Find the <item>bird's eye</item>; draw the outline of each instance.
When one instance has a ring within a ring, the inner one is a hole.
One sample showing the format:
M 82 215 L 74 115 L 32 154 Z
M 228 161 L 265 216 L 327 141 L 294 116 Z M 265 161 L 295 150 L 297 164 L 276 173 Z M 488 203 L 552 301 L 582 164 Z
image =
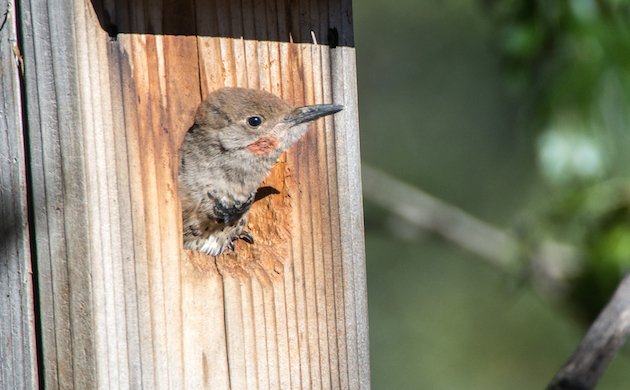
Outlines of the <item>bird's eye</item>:
M 257 127 L 261 125 L 263 121 L 263 119 L 259 116 L 252 116 L 248 118 L 247 117 L 247 122 L 250 126 L 255 127 Z

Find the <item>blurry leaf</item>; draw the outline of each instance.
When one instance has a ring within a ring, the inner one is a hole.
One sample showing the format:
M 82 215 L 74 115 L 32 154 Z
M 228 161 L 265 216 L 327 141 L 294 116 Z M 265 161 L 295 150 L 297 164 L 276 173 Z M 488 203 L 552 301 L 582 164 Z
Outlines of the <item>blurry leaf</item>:
M 506 26 L 502 32 L 501 37 L 501 47 L 507 56 L 516 59 L 526 60 L 539 52 L 542 44 L 543 34 L 538 23 L 528 23 L 526 24 L 514 24 Z
M 571 297 L 572 305 L 577 308 L 582 317 L 589 321 L 595 318 L 607 301 L 624 275 L 630 270 L 630 213 L 627 203 L 619 208 L 611 211 L 600 218 L 599 225 L 586 237 L 585 254 L 586 254 L 582 271 L 573 281 Z
M 570 281 L 570 289 L 567 301 L 581 319 L 589 322 L 596 316 L 607 301 L 624 274 L 630 270 L 630 181 L 626 179 L 603 182 L 595 185 L 576 187 L 571 191 L 563 191 L 552 197 L 547 205 L 547 212 L 542 214 L 538 225 L 533 225 L 534 230 L 541 228 L 554 237 L 560 237 L 576 246 L 582 253 L 579 270 Z
M 574 127 L 565 122 L 551 128 L 541 135 L 538 147 L 540 164 L 544 175 L 556 184 L 564 184 L 579 180 L 597 179 L 601 178 L 605 171 L 607 162 L 604 158 L 601 147 L 595 138 L 590 136 L 579 127 L 579 123 Z

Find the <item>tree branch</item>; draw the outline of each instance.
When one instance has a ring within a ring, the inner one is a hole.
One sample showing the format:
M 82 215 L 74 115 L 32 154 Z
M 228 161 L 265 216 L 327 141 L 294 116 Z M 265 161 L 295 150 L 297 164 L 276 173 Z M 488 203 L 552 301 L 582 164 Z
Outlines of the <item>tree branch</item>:
M 623 279 L 609 302 L 592 325 L 574 353 L 554 377 L 546 390 L 586 390 L 594 388 L 611 359 L 624 344 L 630 332 L 630 272 Z
M 463 248 L 503 268 L 513 266 L 516 259 L 517 243 L 509 234 L 482 221 L 453 206 L 446 203 L 410 185 L 396 179 L 363 163 L 362 169 L 364 197 L 406 221 L 419 228 L 433 232 Z
M 364 197 L 395 215 L 397 219 L 402 220 L 420 229 L 432 232 L 462 248 L 474 253 L 480 258 L 505 271 L 514 271 L 519 265 L 519 258 L 527 256 L 536 284 L 547 292 L 556 293 L 563 288 L 566 280 L 576 269 L 576 251 L 571 246 L 553 241 L 542 242 L 529 253 L 523 253 L 523 246 L 512 234 L 479 219 L 452 205 L 440 200 L 413 186 L 399 180 L 364 163 L 362 169 Z

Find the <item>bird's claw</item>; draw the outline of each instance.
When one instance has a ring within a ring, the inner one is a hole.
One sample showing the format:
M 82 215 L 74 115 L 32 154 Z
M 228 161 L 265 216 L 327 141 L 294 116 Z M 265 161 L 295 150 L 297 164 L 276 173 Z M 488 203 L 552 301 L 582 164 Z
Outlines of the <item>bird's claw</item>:
M 254 238 L 252 234 L 247 231 L 243 230 L 239 236 L 240 239 L 250 244 L 253 244 L 254 242 Z
M 233 239 L 228 240 L 227 245 L 227 246 L 232 252 L 236 252 L 236 246 L 234 242 L 235 239 L 240 239 L 250 244 L 254 244 L 254 238 L 252 234 L 246 231 L 242 231 L 239 235 L 239 236 Z

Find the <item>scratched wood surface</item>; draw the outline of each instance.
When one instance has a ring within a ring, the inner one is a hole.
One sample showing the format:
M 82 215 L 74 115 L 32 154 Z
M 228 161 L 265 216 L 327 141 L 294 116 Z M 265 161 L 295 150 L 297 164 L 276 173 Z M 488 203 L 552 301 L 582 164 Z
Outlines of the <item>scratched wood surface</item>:
M 16 10 L 10 2 L 0 0 L 0 195 L 0 389 L 35 389 L 38 383 L 36 359 L 34 307 L 27 211 L 26 157 L 25 153 L 22 120 L 20 78 L 21 67 L 16 25 Z
M 41 302 L 44 378 L 47 388 L 246 389 L 369 389 L 368 325 L 360 175 L 355 64 L 350 0 L 271 0 L 149 1 L 23 0 L 27 95 L 32 150 L 35 233 Z M 254 204 L 249 229 L 257 236 L 255 245 L 239 243 L 236 252 L 216 258 L 181 249 L 181 214 L 176 183 L 178 145 L 192 122 L 197 104 L 211 91 L 224 85 L 266 89 L 297 105 L 333 102 L 347 106 L 341 113 L 317 122 L 309 133 L 281 159 L 263 185 L 265 197 Z

